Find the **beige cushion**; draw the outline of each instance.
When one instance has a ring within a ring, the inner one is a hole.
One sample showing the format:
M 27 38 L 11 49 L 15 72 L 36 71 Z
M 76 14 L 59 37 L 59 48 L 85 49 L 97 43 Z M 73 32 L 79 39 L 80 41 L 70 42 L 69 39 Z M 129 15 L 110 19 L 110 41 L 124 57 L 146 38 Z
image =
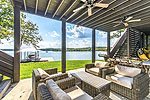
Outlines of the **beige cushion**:
M 39 68 L 37 69 L 41 77 L 42 78 L 46 78 L 50 76 L 50 75 L 43 70 L 44 69 Z
M 108 62 L 96 61 L 95 64 L 96 67 L 99 68 L 105 67 L 110 65 L 109 64 Z
M 73 100 L 90 100 L 93 98 L 79 88 L 78 86 L 73 86 L 75 87 L 70 88 L 64 91 L 66 92 L 67 92 L 67 93 L 71 98 Z
M 130 89 L 132 89 L 133 82 L 133 78 L 124 76 L 119 74 L 115 74 L 117 75 L 111 76 L 111 79 L 115 81 L 120 85 L 121 85 Z M 108 78 L 107 76 L 106 79 Z
M 115 68 L 115 70 L 118 74 L 126 76 L 133 77 L 141 73 L 141 69 L 137 68 L 130 67 L 118 65 L 116 65 Z
M 46 80 L 46 85 L 48 88 L 51 94 L 54 99 L 55 100 L 71 100 L 71 97 L 60 88 L 59 87 L 53 80 L 48 80 L 47 82 Z
M 90 68 L 89 70 L 93 71 L 94 72 L 99 73 L 99 68 Z

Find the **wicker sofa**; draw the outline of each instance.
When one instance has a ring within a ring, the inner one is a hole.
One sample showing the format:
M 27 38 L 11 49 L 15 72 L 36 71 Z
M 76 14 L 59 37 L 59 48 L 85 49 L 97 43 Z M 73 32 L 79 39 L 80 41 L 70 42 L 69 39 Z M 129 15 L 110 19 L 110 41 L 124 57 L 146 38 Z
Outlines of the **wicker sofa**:
M 68 78 L 57 81 L 54 84 L 54 81 L 50 80 L 47 81 L 46 84 L 41 83 L 38 85 L 38 89 L 36 90 L 38 90 L 37 94 L 38 98 L 37 100 L 111 100 L 108 97 L 103 94 L 100 93 L 100 94 L 95 97 L 94 98 L 90 96 L 79 88 L 79 87 L 75 85 L 75 79 L 72 77 L 68 77 Z
M 63 79 L 68 77 L 68 74 L 66 73 L 59 73 L 58 75 L 57 71 L 57 68 L 53 68 L 49 69 L 43 70 L 51 76 L 45 79 L 41 78 L 39 71 L 36 69 L 33 70 L 32 75 L 32 88 L 34 99 L 37 100 L 37 88 L 39 83 L 44 83 L 47 81 L 45 80 L 53 79 L 55 81 Z
M 113 76 L 117 74 L 118 73 L 116 73 L 114 68 L 108 68 L 110 69 L 106 69 L 102 70 L 103 76 L 105 78 L 111 81 L 112 82 L 110 87 L 111 91 L 113 91 L 129 99 L 134 100 L 143 100 L 149 93 L 149 77 L 147 73 L 146 73 L 142 70 L 141 69 L 141 73 L 133 77 L 133 81 L 132 88 L 128 88 L 127 86 L 120 84 L 121 83 L 111 78 L 111 76 Z M 110 71 L 111 69 L 113 73 L 109 74 L 107 74 L 108 70 Z
M 96 65 L 96 62 L 95 63 L 91 63 L 91 64 L 85 64 L 85 72 L 88 72 L 89 73 L 97 76 L 102 77 L 102 71 L 103 69 L 107 69 L 113 67 L 114 66 L 107 62 L 99 62 L 99 63 L 107 63 L 106 65 L 102 65 L 102 66 L 101 65 L 97 67 Z M 110 71 L 112 71 L 110 70 Z M 110 73 L 111 73 L 111 72 Z

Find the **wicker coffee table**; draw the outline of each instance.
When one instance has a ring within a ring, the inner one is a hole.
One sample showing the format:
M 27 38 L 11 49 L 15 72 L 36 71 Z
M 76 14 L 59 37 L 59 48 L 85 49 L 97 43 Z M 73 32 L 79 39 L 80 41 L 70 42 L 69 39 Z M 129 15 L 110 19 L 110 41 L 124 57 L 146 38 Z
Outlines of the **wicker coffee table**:
M 83 90 L 91 96 L 94 97 L 98 95 L 100 93 L 102 93 L 109 97 L 110 93 L 110 84 L 111 82 L 102 78 L 95 76 L 91 74 L 87 73 L 83 71 L 75 73 L 71 73 L 72 76 L 76 78 L 77 82 L 81 82 L 81 86 L 80 86 L 82 90 Z

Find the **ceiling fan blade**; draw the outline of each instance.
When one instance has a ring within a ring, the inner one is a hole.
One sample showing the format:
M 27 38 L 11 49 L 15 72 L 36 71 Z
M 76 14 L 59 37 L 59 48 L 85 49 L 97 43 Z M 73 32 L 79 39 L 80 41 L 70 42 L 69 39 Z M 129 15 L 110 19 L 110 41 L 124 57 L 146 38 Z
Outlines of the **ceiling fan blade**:
M 114 27 L 116 27 L 120 25 L 121 23 L 118 24 L 113 26 Z
M 80 7 L 72 11 L 75 12 L 76 12 L 86 7 L 86 5 L 84 5 Z
M 86 2 L 86 0 L 81 0 L 82 2 Z
M 140 19 L 136 19 L 134 20 L 130 20 L 127 22 L 138 22 L 142 20 Z
M 126 26 L 124 27 L 128 27 L 128 23 L 122 23 Z
M 110 4 L 100 3 L 95 3 L 94 5 L 97 7 L 107 8 L 109 5 Z
M 134 17 L 131 16 L 129 17 L 124 21 L 128 21 Z
M 92 8 L 90 6 L 88 9 L 88 16 L 91 16 L 92 14 Z
M 111 22 L 114 23 L 122 23 L 119 21 L 114 21 L 116 22 Z

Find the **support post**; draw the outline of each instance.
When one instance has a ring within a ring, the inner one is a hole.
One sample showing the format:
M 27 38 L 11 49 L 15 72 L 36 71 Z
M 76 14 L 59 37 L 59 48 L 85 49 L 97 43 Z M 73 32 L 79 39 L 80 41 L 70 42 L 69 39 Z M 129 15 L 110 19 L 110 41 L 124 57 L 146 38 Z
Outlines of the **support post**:
M 95 29 L 92 29 L 92 63 L 95 63 Z
M 14 7 L 14 70 L 13 68 L 14 72 L 14 80 L 13 81 L 15 82 L 19 82 L 20 80 L 20 6 L 16 5 Z
M 65 73 L 66 71 L 66 20 L 64 19 L 62 19 L 62 73 Z
M 107 32 L 107 54 L 109 58 L 110 56 L 110 32 Z
M 148 35 L 146 33 L 146 49 L 148 49 Z
M 130 32 L 128 27 L 127 32 L 127 57 L 130 57 Z

